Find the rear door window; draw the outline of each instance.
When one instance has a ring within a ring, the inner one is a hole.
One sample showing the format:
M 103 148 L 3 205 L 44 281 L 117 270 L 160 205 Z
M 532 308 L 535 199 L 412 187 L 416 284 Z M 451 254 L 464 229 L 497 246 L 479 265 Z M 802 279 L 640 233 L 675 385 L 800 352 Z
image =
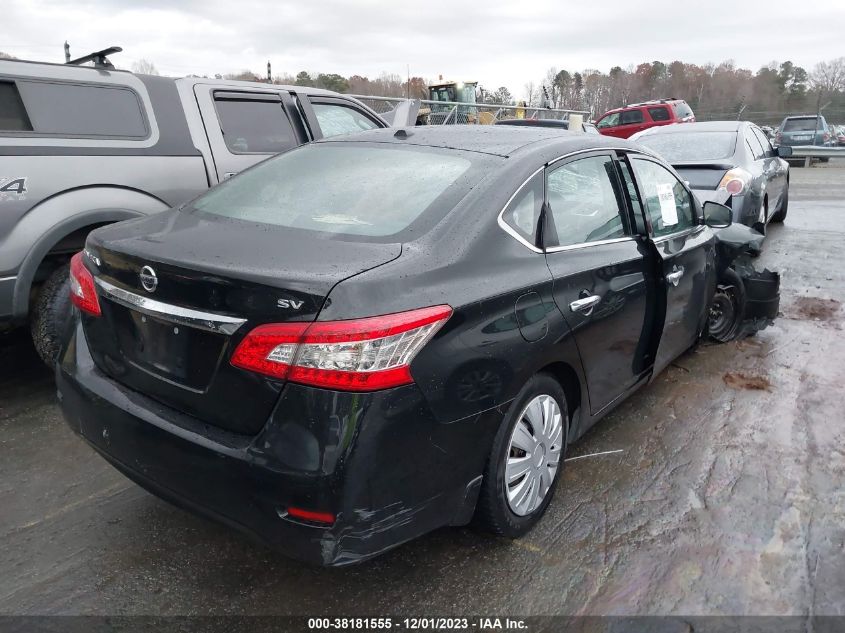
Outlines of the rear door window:
M 298 144 L 292 127 L 283 108 L 280 97 L 271 94 L 227 93 L 217 92 L 214 96 L 214 102 L 226 147 L 234 154 L 278 153 L 291 148 Z
M 622 111 L 620 121 L 621 125 L 634 124 L 642 123 L 644 119 L 642 110 L 636 109 L 632 110 Z
M 768 139 L 764 133 L 757 127 L 750 128 L 751 132 L 761 145 L 763 149 L 763 156 L 771 155 L 773 151 L 772 147 Z
M 571 161 L 549 172 L 547 178 L 547 200 L 551 212 L 557 244 L 546 244 L 550 246 L 567 246 L 623 237 L 630 233 L 615 169 L 614 158 L 608 155 L 597 155 Z
M 376 122 L 358 110 L 348 106 L 330 103 L 313 103 L 312 105 L 324 138 L 339 135 L 359 132 L 380 127 Z
M 667 169 L 655 162 L 644 158 L 632 157 L 631 161 L 639 185 L 639 189 L 643 194 L 646 211 L 650 220 L 653 237 L 660 237 L 673 234 L 691 228 L 694 224 L 692 201 L 689 194 L 680 181 Z
M 649 115 L 651 116 L 652 120 L 656 122 L 663 121 L 668 121 L 671 117 L 669 111 L 666 107 L 661 106 L 659 107 L 654 107 L 648 108 Z

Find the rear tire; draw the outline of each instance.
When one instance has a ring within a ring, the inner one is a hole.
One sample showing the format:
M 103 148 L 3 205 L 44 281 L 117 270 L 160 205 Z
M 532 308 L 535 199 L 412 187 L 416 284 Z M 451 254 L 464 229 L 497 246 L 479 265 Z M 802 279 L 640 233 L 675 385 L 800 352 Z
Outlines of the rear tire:
M 503 422 L 494 439 L 483 479 L 474 521 L 477 527 L 497 535 L 514 538 L 526 534 L 542 516 L 551 501 L 563 467 L 569 428 L 566 398 L 560 383 L 548 374 L 538 373 L 528 381 L 511 404 Z M 537 499 L 526 500 L 520 505 L 522 489 L 528 495 L 532 484 L 537 487 Z M 535 441 L 528 452 L 515 445 Z M 521 470 L 518 461 L 526 458 L 524 475 L 515 475 Z M 511 485 L 504 484 L 510 462 Z M 536 422 L 542 417 L 544 429 Z M 520 429 L 515 436 L 514 431 L 519 423 Z M 551 464 L 556 462 L 556 468 L 551 472 Z M 530 437 L 523 433 L 528 428 Z
M 789 195 L 788 183 L 784 192 L 779 210 L 771 216 L 770 222 L 775 223 L 782 223 L 785 219 L 787 215 L 789 199 L 788 193 Z
M 30 317 L 31 335 L 36 351 L 44 362 L 52 368 L 59 354 L 61 342 L 61 336 L 71 313 L 71 306 L 69 282 L 69 265 L 64 265 L 54 270 L 41 287 Z

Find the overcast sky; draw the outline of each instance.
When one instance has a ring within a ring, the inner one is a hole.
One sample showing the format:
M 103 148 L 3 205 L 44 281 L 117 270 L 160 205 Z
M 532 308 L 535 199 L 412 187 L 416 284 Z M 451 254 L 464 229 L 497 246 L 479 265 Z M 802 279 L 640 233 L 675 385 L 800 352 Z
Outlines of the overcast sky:
M 152 61 L 163 75 L 230 73 L 248 69 L 263 75 L 269 58 L 275 74 L 306 71 L 376 76 L 385 71 L 404 76 L 409 65 L 411 74 L 435 79 L 439 74 L 458 80 L 476 80 L 489 90 L 505 84 L 517 98 L 523 95 L 525 82 L 539 81 L 550 66 L 572 70 L 595 68 L 605 72 L 615 65 L 626 66 L 652 60 L 704 63 L 733 59 L 738 66 L 756 69 L 772 61 L 790 60 L 810 71 L 816 62 L 844 55 L 845 0 L 713 0 L 653 2 L 614 0 L 575 3 L 564 0 L 389 0 L 234 0 L 227 2 L 212 0 L 3 0 L 0 18 L 0 50 L 22 58 L 63 62 L 63 43 L 67 38 L 76 57 L 115 44 L 125 51 L 112 59 L 121 68 L 143 58 Z M 649 8 L 660 6 L 660 12 L 646 14 Z

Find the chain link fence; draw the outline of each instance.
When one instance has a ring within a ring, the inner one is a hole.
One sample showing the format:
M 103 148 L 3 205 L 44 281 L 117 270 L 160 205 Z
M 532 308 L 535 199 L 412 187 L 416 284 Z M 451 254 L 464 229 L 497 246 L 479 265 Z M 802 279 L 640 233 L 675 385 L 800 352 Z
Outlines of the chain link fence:
M 548 119 L 567 120 L 571 114 L 582 114 L 587 121 L 590 113 L 587 111 L 477 103 L 473 104 L 445 101 L 419 100 L 419 113 L 417 118 L 420 123 L 435 125 L 466 124 L 493 124 L 498 121 L 509 119 Z M 399 105 L 409 100 L 403 98 L 362 95 L 348 95 L 361 101 L 381 115 L 389 114 Z

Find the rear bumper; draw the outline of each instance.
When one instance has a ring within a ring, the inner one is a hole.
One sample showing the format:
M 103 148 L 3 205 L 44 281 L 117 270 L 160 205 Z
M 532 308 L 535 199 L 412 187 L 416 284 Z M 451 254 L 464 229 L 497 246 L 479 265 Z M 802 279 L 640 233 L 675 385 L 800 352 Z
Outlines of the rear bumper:
M 270 421 L 256 437 L 222 431 L 164 406 L 117 383 L 98 370 L 91 357 L 81 327 L 77 324 L 63 351 L 56 373 L 61 407 L 70 427 L 121 472 L 153 493 L 180 506 L 237 528 L 280 552 L 309 563 L 334 566 L 359 562 L 443 525 L 467 523 L 474 509 L 484 458 L 502 415 L 495 411 L 445 425 L 434 421 L 416 385 L 368 394 L 333 392 L 289 384 L 285 386 Z M 336 522 L 330 527 L 304 523 L 285 515 L 289 506 L 336 514 Z

